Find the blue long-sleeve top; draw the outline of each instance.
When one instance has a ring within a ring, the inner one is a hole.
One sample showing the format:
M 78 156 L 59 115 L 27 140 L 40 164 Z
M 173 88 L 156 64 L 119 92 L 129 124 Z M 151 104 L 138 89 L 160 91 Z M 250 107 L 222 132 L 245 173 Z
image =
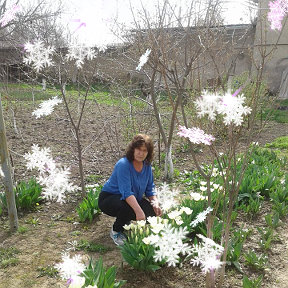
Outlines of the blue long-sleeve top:
M 123 196 L 119 199 L 124 200 L 133 194 L 138 201 L 142 200 L 144 193 L 148 197 L 152 196 L 156 194 L 154 190 L 154 182 L 152 170 L 151 165 L 143 162 L 143 167 L 141 172 L 137 172 L 134 167 L 132 162 L 130 162 L 125 156 L 116 163 L 113 171 L 110 177 L 104 185 L 102 191 L 108 192 L 114 194 L 120 194 Z

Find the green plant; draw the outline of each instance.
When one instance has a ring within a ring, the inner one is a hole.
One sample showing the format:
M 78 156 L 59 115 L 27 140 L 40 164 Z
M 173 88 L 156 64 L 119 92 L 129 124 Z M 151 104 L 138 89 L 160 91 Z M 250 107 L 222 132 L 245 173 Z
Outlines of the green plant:
M 38 184 L 34 178 L 31 178 L 28 182 L 22 181 L 14 188 L 16 206 L 18 210 L 27 211 L 29 211 L 35 209 L 39 204 L 42 200 L 41 194 L 42 192 L 42 188 L 40 184 Z M 7 205 L 5 193 L 0 193 L 0 209 L 3 210 L 7 210 Z
M 127 281 L 123 280 L 119 281 L 120 282 L 115 282 L 116 278 L 116 268 L 113 266 L 107 269 L 107 272 L 105 268 L 104 269 L 102 258 L 94 262 L 93 262 L 92 258 L 91 258 L 88 265 L 85 270 L 81 273 L 81 277 L 85 277 L 85 283 L 83 287 L 86 287 L 90 285 L 93 286 L 93 285 L 98 287 L 99 288 L 115 288 L 122 287 L 125 283 Z
M 261 238 L 259 242 L 260 248 L 265 251 L 269 250 L 271 247 L 272 242 L 278 238 L 274 235 L 274 232 L 272 228 L 271 227 L 265 228 L 256 227 L 261 236 Z
M 253 251 L 249 251 L 246 253 L 244 253 L 245 264 L 249 266 L 251 268 L 257 270 L 264 270 L 267 264 L 268 260 L 268 259 L 267 255 L 263 255 L 257 256 L 257 254 Z
M 16 205 L 19 210 L 29 211 L 30 210 L 35 209 L 36 205 L 43 200 L 41 196 L 42 188 L 40 184 L 38 184 L 34 178 L 31 178 L 28 182 L 22 181 L 15 187 L 15 197 Z
M 145 244 L 142 240 L 146 237 L 150 235 L 150 230 L 148 227 L 144 227 L 136 225 L 129 230 L 127 239 L 124 243 L 124 245 L 120 247 L 122 256 L 123 258 L 129 265 L 138 270 L 151 271 L 155 271 L 161 268 L 160 267 L 153 258 L 155 249 L 153 245 L 149 245 Z
M 101 210 L 99 209 L 98 204 L 98 199 L 102 188 L 103 187 L 99 186 L 94 188 L 90 188 L 86 196 L 76 209 L 77 212 L 79 217 L 81 223 L 82 222 L 88 221 L 91 223 L 95 216 L 99 214 Z
M 282 136 L 284 137 L 279 137 L 277 138 L 271 143 L 266 144 L 265 147 L 271 148 L 288 149 L 288 136 Z
M 248 163 L 243 179 L 240 186 L 239 191 L 238 202 L 243 203 L 247 203 L 251 196 L 254 200 L 256 198 L 258 193 L 267 199 L 269 199 L 271 193 L 279 186 L 281 177 L 282 177 L 283 173 L 281 170 L 281 161 L 274 152 L 268 149 L 264 149 L 254 146 L 251 149 L 250 157 Z M 238 171 L 241 171 L 241 166 L 243 165 L 242 160 L 237 163 Z
M 263 276 L 261 275 L 255 279 L 250 280 L 246 275 L 244 275 L 243 280 L 243 288 L 260 288 L 262 283 Z
M 38 267 L 37 270 L 39 273 L 37 277 L 37 278 L 45 276 L 48 276 L 50 278 L 54 278 L 58 277 L 59 272 L 58 271 L 55 267 L 51 265 L 48 265 L 44 267 Z
M 18 264 L 19 262 L 19 260 L 16 255 L 20 253 L 20 251 L 14 247 L 10 247 L 8 248 L 0 248 L 0 268 L 5 268 L 9 266 L 14 266 Z
M 19 232 L 17 233 L 23 234 L 27 232 L 28 230 L 29 229 L 25 226 L 19 226 L 17 231 Z
M 279 214 L 279 213 L 276 212 L 272 214 L 267 214 L 265 217 L 265 221 L 268 227 L 275 229 L 281 225 Z
M 82 239 L 77 243 L 76 248 L 78 250 L 83 250 L 89 252 L 97 252 L 103 254 L 112 249 L 102 244 L 99 244 L 92 241 L 84 240 L 86 239 Z
M 242 273 L 242 269 L 239 262 L 239 258 L 240 258 L 244 242 L 246 241 L 247 237 L 251 234 L 251 230 L 245 231 L 243 229 L 239 229 L 234 231 L 229 242 L 228 249 L 227 260 L 227 264 L 231 266 L 234 266 L 238 271 Z
M 242 209 L 245 213 L 246 212 L 249 219 L 254 219 L 259 213 L 261 209 L 261 205 L 263 201 L 263 197 L 260 195 L 254 199 L 250 195 L 248 204 L 244 204 L 244 203 L 238 208 Z
M 39 219 L 40 218 L 32 217 L 30 218 L 26 220 L 25 219 L 25 223 L 30 224 L 34 226 L 35 226 L 40 224 Z
M 155 179 L 160 179 L 161 175 L 161 167 L 160 169 L 159 165 L 155 164 L 154 163 L 152 168 L 153 170 L 153 175 Z

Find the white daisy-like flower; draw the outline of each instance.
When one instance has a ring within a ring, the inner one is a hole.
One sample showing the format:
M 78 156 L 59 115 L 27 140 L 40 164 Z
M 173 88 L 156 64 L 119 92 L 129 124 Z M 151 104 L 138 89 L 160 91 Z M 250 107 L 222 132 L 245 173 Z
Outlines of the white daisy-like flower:
M 39 171 L 39 176 L 37 177 L 37 181 L 44 186 L 42 193 L 43 197 L 48 200 L 55 200 L 60 203 L 63 203 L 65 200 L 65 193 L 74 191 L 78 188 L 72 184 L 69 179 L 70 173 L 69 168 L 62 168 L 59 164 L 57 165 L 50 154 L 51 152 L 49 148 L 41 148 L 37 145 L 33 144 L 32 149 L 32 153 L 27 152 L 24 156 L 27 162 L 26 165 L 29 170 L 36 169 Z
M 216 243 L 211 239 L 207 238 L 200 234 L 196 235 L 203 241 L 199 244 L 197 244 L 193 245 L 192 250 L 192 254 L 196 254 L 191 261 L 192 266 L 200 266 L 203 272 L 205 273 L 217 270 L 218 269 L 224 264 L 220 260 L 221 256 L 224 250 L 224 248 Z
M 140 57 L 138 66 L 136 68 L 137 71 L 140 71 L 141 69 L 148 60 L 149 58 L 150 52 L 151 54 L 151 49 L 147 49 L 145 53 Z
M 66 55 L 66 59 L 69 60 L 75 60 L 75 65 L 76 63 L 77 68 L 81 69 L 85 61 L 85 59 L 90 60 L 94 59 L 96 57 L 96 53 L 94 49 L 90 47 L 83 45 L 85 44 L 79 45 L 75 45 L 73 44 L 68 47 L 68 54 Z
M 192 224 L 190 224 L 192 227 L 196 227 L 198 224 L 203 222 L 203 220 L 204 222 L 206 218 L 209 213 L 213 211 L 213 208 L 209 207 L 206 210 L 201 212 L 197 215 L 195 220 L 190 223 Z
M 34 69 L 38 72 L 44 68 L 53 65 L 53 63 L 52 56 L 55 50 L 52 46 L 45 47 L 44 43 L 42 41 L 38 40 L 37 42 L 33 43 L 33 44 L 29 42 L 24 45 L 24 48 L 26 52 L 24 58 L 23 62 L 29 65 L 31 64 Z
M 155 189 L 159 203 L 160 206 L 163 211 L 165 212 L 178 205 L 178 203 L 176 199 L 179 194 L 179 191 L 177 190 L 171 190 L 168 184 L 164 183 L 163 185 Z
M 243 95 L 239 95 L 235 96 L 230 94 L 231 93 L 226 93 L 228 94 L 223 95 L 219 104 L 217 108 L 218 113 L 223 115 L 225 125 L 235 124 L 236 126 L 240 126 L 243 122 L 244 121 L 243 116 L 247 115 L 251 113 L 251 108 L 247 106 L 244 106 L 245 98 Z
M 168 265 L 174 267 L 178 264 L 180 259 L 179 254 L 185 255 L 190 252 L 190 248 L 188 244 L 183 242 L 184 239 L 186 239 L 187 232 L 186 228 L 178 227 L 180 228 L 173 228 L 170 224 L 166 224 L 163 228 L 159 235 L 159 239 L 153 246 L 157 248 L 153 257 L 155 261 L 160 261 L 165 260 Z
M 55 265 L 54 266 L 59 272 L 61 278 L 65 280 L 78 278 L 77 277 L 85 270 L 86 266 L 82 263 L 81 255 L 76 255 L 71 258 L 69 254 L 65 252 L 62 256 L 62 262 Z
M 70 177 L 71 172 L 70 174 L 69 168 L 56 167 L 54 170 L 50 171 L 50 173 L 46 174 L 40 174 L 38 178 L 39 184 L 43 185 L 44 187 L 42 191 L 42 194 L 45 199 L 50 200 L 55 200 L 55 201 L 60 203 L 64 203 L 66 198 L 65 193 L 69 193 L 74 191 L 78 188 L 68 181 L 70 181 L 69 177 Z
M 56 96 L 48 100 L 44 101 L 41 104 L 40 102 L 39 108 L 33 111 L 32 114 L 32 115 L 36 117 L 36 119 L 40 118 L 41 116 L 45 116 L 50 115 L 53 111 L 55 106 L 63 102 L 62 99 L 61 99 Z
M 209 119 L 213 121 L 215 120 L 217 112 L 217 108 L 219 100 L 220 100 L 221 96 L 216 94 L 212 94 L 207 91 L 204 91 L 200 98 L 195 101 L 195 103 L 197 111 L 198 116 L 201 117 L 205 116 L 207 114 Z

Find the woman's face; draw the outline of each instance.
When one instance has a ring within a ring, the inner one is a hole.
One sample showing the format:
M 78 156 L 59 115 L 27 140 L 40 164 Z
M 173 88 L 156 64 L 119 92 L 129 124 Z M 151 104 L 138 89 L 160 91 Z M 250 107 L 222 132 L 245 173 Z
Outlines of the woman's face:
M 148 154 L 148 151 L 146 145 L 142 145 L 142 146 L 135 148 L 134 153 L 134 160 L 141 162 L 145 160 Z

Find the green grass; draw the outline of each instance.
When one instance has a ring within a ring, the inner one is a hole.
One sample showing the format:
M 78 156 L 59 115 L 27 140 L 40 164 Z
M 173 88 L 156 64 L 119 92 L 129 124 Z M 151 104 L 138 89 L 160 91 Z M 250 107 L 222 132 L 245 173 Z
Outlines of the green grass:
M 16 255 L 20 252 L 19 250 L 14 247 L 11 247 L 7 248 L 0 248 L 0 268 L 5 268 L 9 266 L 14 266 L 18 264 L 19 260 Z
M 84 240 L 86 239 L 81 239 L 78 244 L 77 246 L 77 250 L 83 250 L 87 252 L 97 252 L 103 254 L 111 250 L 111 248 L 106 246 L 105 245 L 96 243 L 92 241 Z
M 266 147 L 271 148 L 284 149 L 288 149 L 288 136 L 284 136 L 282 137 L 276 138 L 272 143 L 266 144 Z
M 280 123 L 288 123 L 288 99 L 284 100 L 277 100 L 273 108 L 266 108 L 262 110 L 262 116 L 261 114 L 262 119 L 272 120 L 277 122 Z M 278 109 L 278 108 L 282 108 L 283 109 Z

